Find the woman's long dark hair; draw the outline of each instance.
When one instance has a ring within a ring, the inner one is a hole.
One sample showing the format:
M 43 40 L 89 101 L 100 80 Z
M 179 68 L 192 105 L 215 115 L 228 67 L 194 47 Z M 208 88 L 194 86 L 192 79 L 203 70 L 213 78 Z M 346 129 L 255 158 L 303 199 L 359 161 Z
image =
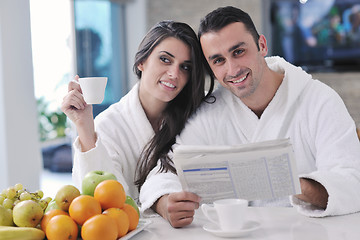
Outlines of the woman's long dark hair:
M 149 173 L 157 164 L 158 160 L 161 160 L 161 167 L 160 171 L 165 172 L 170 171 L 176 174 L 176 171 L 172 164 L 172 160 L 167 155 L 175 141 L 177 136 L 184 127 L 187 120 L 190 116 L 205 99 L 212 93 L 214 86 L 214 77 L 203 55 L 199 42 L 195 33 L 191 27 L 184 23 L 171 21 L 161 21 L 149 31 L 140 44 L 139 49 L 135 56 L 135 61 L 133 69 L 140 80 L 142 72 L 138 69 L 138 65 L 146 60 L 158 44 L 168 37 L 173 37 L 182 41 L 190 48 L 192 66 L 188 81 L 183 89 L 173 100 L 169 102 L 166 108 L 162 113 L 161 120 L 161 125 L 159 129 L 155 129 L 155 134 L 148 144 L 144 148 L 140 156 L 137 166 L 135 183 L 139 190 L 145 181 Z M 208 92 L 205 97 L 205 82 L 206 74 L 209 74 L 210 80 L 210 84 Z

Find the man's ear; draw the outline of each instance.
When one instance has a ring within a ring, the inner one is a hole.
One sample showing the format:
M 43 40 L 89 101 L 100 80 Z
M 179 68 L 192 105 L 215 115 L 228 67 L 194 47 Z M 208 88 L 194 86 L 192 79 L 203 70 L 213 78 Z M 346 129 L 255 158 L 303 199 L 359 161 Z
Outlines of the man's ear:
M 266 39 L 264 35 L 260 35 L 258 42 L 259 50 L 263 56 L 266 56 L 268 52 L 268 49 Z

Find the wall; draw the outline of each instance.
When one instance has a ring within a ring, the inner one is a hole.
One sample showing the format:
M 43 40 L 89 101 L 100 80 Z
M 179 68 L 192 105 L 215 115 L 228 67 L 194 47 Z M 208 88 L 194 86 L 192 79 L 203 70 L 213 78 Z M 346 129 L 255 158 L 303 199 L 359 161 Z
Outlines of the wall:
M 334 89 L 342 98 L 344 102 L 347 107 L 350 114 L 353 118 L 355 122 L 357 127 L 360 128 L 360 72 L 350 72 L 348 73 L 313 73 L 312 76 L 316 79 L 320 80 Z
M 260 11 L 261 13 L 262 0 L 250 0 L 252 1 L 244 0 L 185 0 L 181 1 L 165 0 L 147 0 L 147 13 L 148 17 L 147 26 L 149 28 L 157 22 L 161 20 L 168 19 L 179 21 L 183 21 L 187 23 L 194 28 L 197 33 L 198 26 L 201 18 L 211 11 L 221 6 L 226 6 L 231 5 L 242 9 L 250 13 L 254 13 L 252 16 L 254 23 L 261 28 L 261 23 L 262 19 Z M 260 31 L 262 29 L 257 29 Z
M 39 143 L 38 144 L 37 115 L 36 104 L 34 93 L 31 45 L 30 23 L 29 0 L 1 0 L 0 3 L 0 191 L 19 182 L 30 190 L 36 191 L 39 187 L 40 170 L 42 166 Z
M 145 35 L 147 31 L 146 21 L 147 23 L 146 2 L 148 0 L 134 0 L 126 4 L 125 13 L 126 11 L 126 32 L 127 60 L 128 58 L 127 65 L 127 72 L 129 80 L 129 89 L 138 81 L 137 77 L 133 71 L 134 58 L 136 53 L 138 49 L 138 46 Z

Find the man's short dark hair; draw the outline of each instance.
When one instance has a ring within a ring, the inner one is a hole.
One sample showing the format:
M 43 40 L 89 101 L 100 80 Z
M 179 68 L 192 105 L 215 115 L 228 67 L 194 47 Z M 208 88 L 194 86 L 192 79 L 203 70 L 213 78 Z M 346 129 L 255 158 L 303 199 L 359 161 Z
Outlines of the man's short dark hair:
M 245 12 L 240 9 L 230 6 L 225 7 L 220 7 L 213 11 L 208 14 L 201 20 L 198 32 L 198 38 L 200 39 L 203 34 L 210 32 L 216 32 L 220 30 L 226 26 L 232 23 L 239 22 L 244 23 L 245 27 L 253 37 L 255 42 L 259 49 L 258 43 L 259 35 L 253 22 L 250 16 Z

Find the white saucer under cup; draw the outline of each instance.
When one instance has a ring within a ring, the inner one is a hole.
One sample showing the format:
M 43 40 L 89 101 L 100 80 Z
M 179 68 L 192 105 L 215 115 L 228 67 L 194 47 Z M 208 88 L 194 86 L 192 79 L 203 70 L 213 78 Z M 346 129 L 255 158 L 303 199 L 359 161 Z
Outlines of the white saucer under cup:
M 218 225 L 221 230 L 228 232 L 233 232 L 238 231 L 243 228 L 246 220 L 247 216 L 248 201 L 244 199 L 221 199 L 223 200 L 218 200 L 214 202 L 214 206 L 213 207 L 207 204 L 202 204 L 201 208 L 205 216 L 212 222 Z M 217 214 L 217 218 L 213 217 Z
M 79 82 L 85 102 L 88 104 L 101 104 L 104 99 L 104 95 L 107 82 L 107 77 L 88 77 L 84 78 L 78 78 Z

